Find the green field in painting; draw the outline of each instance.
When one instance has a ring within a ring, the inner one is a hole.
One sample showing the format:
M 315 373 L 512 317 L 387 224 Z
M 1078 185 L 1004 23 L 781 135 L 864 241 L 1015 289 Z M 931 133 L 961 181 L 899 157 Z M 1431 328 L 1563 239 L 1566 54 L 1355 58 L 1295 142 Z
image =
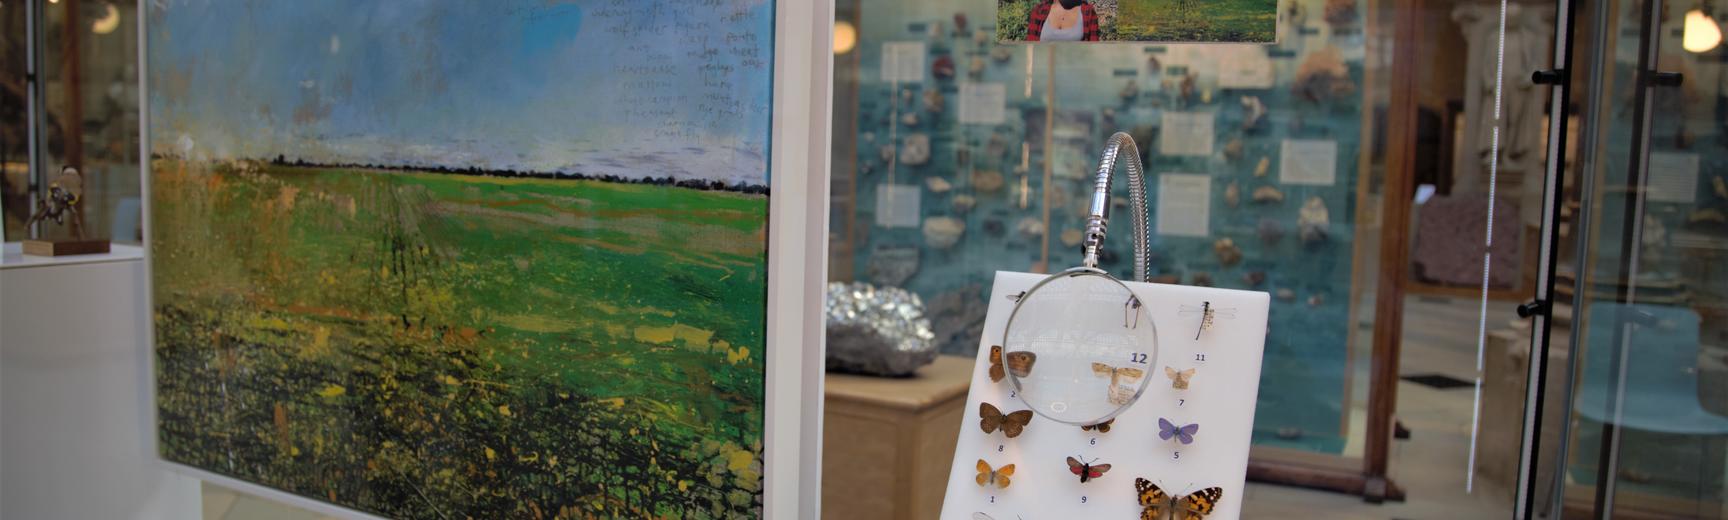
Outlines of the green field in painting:
M 648 185 L 157 159 L 153 164 L 151 213 L 160 450 L 170 460 L 390 517 L 439 518 L 739 517 L 756 513 L 761 486 L 766 278 L 765 196 Z
M 1276 41 L 1276 31 L 1278 0 L 1120 0 L 1113 30 L 1105 26 L 1106 39 L 1149 41 L 1247 42 L 1268 43 Z

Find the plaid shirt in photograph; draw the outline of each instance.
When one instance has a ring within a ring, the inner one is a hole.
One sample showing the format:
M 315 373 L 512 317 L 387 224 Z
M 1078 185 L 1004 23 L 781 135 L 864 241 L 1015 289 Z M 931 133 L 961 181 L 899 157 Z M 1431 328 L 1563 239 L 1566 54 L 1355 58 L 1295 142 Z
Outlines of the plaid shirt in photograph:
M 1046 0 L 1033 8 L 1030 15 L 1026 37 L 1026 41 L 1040 41 L 1040 36 L 1045 23 L 1056 0 Z M 1083 41 L 1101 41 L 1101 32 L 1097 13 L 1093 5 L 1089 1 L 1080 5 L 1082 19 L 1084 24 Z

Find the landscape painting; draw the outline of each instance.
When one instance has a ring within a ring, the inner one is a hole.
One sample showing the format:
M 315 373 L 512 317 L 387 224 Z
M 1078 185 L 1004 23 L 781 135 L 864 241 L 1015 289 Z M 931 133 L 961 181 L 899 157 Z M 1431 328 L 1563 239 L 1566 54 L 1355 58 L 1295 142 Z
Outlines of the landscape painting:
M 1147 42 L 1276 43 L 1280 0 L 996 0 L 998 13 L 997 36 L 1000 42 Z M 1325 13 L 1329 19 L 1342 14 L 1333 12 L 1348 7 L 1350 16 L 1355 16 L 1353 4 L 1335 8 L 1329 1 Z M 1301 16 L 1300 7 L 1292 4 L 1290 16 Z
M 458 2 L 432 0 L 252 2 L 146 1 L 150 231 L 158 449 L 164 460 L 358 511 L 393 518 L 735 518 L 760 514 L 763 484 L 768 167 L 774 5 L 771 0 L 518 1 Z

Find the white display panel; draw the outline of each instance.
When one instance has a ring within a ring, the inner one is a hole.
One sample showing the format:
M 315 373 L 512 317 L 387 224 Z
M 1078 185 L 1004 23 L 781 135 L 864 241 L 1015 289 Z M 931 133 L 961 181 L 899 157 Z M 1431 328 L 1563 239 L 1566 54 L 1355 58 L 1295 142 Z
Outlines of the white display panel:
M 1010 297 L 1032 288 L 1047 275 L 998 272 L 994 283 L 942 513 L 944 519 L 992 518 L 997 519 L 1138 518 L 1142 510 L 1136 495 L 1135 478 L 1147 478 L 1174 498 L 1213 486 L 1223 491 L 1208 519 L 1234 519 L 1240 515 L 1265 337 L 1269 296 L 1261 292 L 1127 282 L 1158 329 L 1158 353 L 1143 365 L 1152 381 L 1138 401 L 1114 419 L 1109 432 L 1088 431 L 1035 415 L 1016 438 L 1008 438 L 1001 429 L 989 434 L 981 429 L 980 407 L 987 402 L 1006 414 L 1029 409 L 1013 392 L 1009 379 L 991 381 L 991 346 L 1001 344 L 1004 328 L 1015 304 Z M 1016 465 L 1007 488 L 980 487 L 976 465 L 981 458 L 993 468 Z M 1160 438 L 1160 417 L 1181 425 L 1199 424 L 1191 445 Z M 1112 466 L 1108 472 L 1084 484 L 1070 469 L 1065 458 Z M 1164 367 L 1177 371 L 1196 370 L 1187 379 L 1188 389 L 1175 389 Z M 1214 325 L 1202 332 L 1200 307 L 1208 303 L 1214 310 Z

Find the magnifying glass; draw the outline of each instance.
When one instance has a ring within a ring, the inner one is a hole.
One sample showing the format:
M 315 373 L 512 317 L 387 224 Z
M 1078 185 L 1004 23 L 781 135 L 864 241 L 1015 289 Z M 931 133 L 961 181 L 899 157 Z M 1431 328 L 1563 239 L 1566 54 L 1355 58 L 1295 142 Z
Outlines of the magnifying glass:
M 1098 255 L 1105 238 L 1110 208 L 1112 175 L 1118 161 L 1123 161 L 1129 182 L 1130 204 L 1133 214 L 1135 280 L 1149 281 L 1147 199 L 1145 182 L 1137 148 L 1130 135 L 1118 132 L 1108 140 L 1096 178 L 1096 187 L 1087 221 L 1081 265 L 1047 277 L 1023 293 L 1009 296 L 1017 301 L 1008 321 L 1002 345 L 1009 358 L 1008 376 L 1019 398 L 1034 412 L 1049 419 L 1082 427 L 1110 421 L 1136 402 L 1150 382 L 1151 367 L 1157 366 L 1157 330 L 1144 303 L 1126 285 L 1098 267 Z

